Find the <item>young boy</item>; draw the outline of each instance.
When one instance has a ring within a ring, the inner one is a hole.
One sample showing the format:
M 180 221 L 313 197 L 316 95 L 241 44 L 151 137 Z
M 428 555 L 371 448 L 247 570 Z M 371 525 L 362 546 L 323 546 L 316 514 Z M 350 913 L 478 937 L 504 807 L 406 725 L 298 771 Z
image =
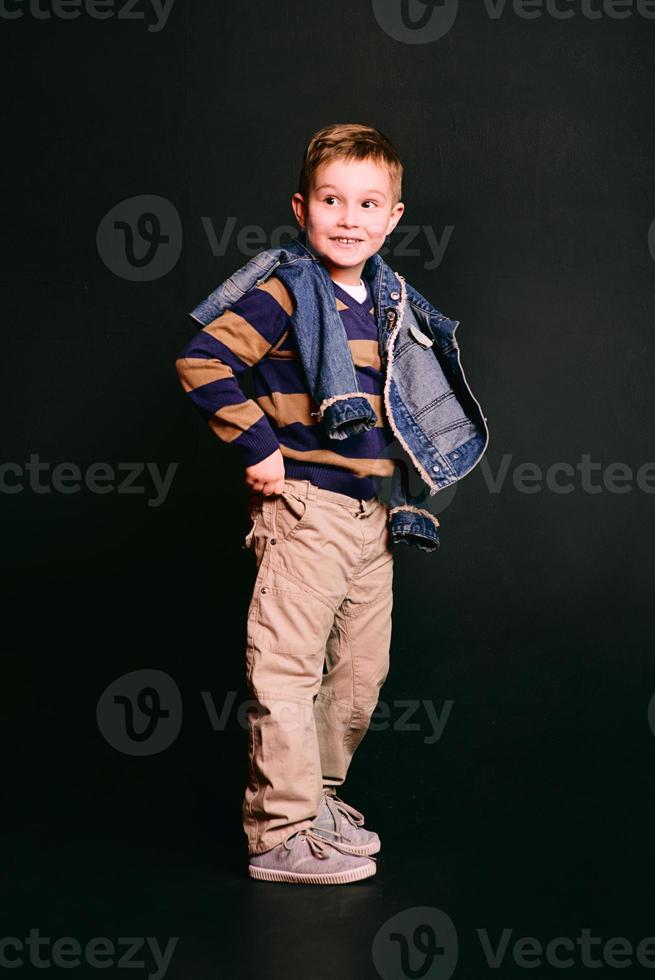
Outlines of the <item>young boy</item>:
M 388 506 L 378 498 L 379 478 L 390 476 L 395 465 L 387 451 L 395 438 L 386 413 L 375 296 L 361 275 L 368 258 L 377 253 L 404 213 L 401 197 L 402 164 L 392 143 L 374 127 L 345 124 L 326 127 L 313 136 L 306 151 L 298 189 L 290 201 L 303 238 L 328 273 L 355 370 L 357 385 L 375 411 L 375 424 L 347 438 L 329 438 L 315 419 L 319 414 L 307 382 L 292 321 L 300 298 L 275 274 L 245 292 L 233 305 L 205 326 L 182 351 L 176 365 L 181 383 L 218 438 L 240 450 L 250 497 L 251 528 L 244 545 L 253 549 L 258 569 L 247 616 L 247 684 L 255 706 L 249 710 L 249 775 L 242 812 L 249 853 L 249 874 L 255 879 L 313 884 L 342 884 L 375 875 L 379 836 L 363 826 L 364 816 L 336 795 L 368 726 L 388 672 L 391 634 L 393 559 Z M 253 368 L 255 400 L 245 398 L 237 379 L 246 368 Z

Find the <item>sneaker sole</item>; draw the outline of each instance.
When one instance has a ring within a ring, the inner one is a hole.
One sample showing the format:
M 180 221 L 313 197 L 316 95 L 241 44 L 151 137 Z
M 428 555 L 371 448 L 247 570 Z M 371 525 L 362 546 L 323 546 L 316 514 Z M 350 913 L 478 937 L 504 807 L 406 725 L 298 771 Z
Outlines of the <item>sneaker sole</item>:
M 262 868 L 252 865 L 248 866 L 249 874 L 252 878 L 265 881 L 323 885 L 344 884 L 364 879 L 375 875 L 377 868 L 376 863 L 372 862 L 370 864 L 344 872 L 335 872 L 321 875 L 313 874 L 304 874 L 287 871 Z

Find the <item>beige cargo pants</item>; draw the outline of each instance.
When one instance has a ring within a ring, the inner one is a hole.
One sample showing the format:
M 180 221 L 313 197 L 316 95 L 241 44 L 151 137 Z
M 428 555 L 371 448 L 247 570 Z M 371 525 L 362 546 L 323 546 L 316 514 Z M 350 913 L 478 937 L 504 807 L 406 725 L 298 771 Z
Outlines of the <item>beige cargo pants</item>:
M 249 509 L 252 525 L 242 545 L 255 553 L 257 572 L 247 618 L 246 677 L 251 700 L 248 712 L 248 782 L 241 812 L 250 855 L 267 851 L 295 831 L 310 825 L 316 815 L 323 789 L 343 784 L 353 755 L 365 734 L 389 669 L 391 631 L 393 560 L 387 506 L 374 497 L 365 501 L 320 488 L 306 480 L 286 479 L 283 493 L 267 497 L 251 492 Z

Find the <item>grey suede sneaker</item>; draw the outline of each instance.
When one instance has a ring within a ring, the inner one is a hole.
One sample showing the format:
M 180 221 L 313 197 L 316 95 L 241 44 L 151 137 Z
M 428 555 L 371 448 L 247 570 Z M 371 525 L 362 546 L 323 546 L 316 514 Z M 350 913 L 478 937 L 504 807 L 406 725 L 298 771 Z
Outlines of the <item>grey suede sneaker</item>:
M 250 855 L 248 871 L 251 877 L 259 880 L 305 884 L 343 884 L 367 878 L 374 875 L 377 869 L 375 859 L 360 856 L 345 852 L 338 840 L 331 841 L 317 834 L 312 827 L 307 827 L 289 836 L 279 844 L 262 854 Z
M 316 833 L 331 840 L 335 840 L 345 852 L 357 855 L 371 855 L 376 853 L 380 850 L 381 844 L 379 837 L 375 832 L 366 830 L 363 826 L 365 816 L 338 797 L 324 793 L 317 816 L 312 825 Z

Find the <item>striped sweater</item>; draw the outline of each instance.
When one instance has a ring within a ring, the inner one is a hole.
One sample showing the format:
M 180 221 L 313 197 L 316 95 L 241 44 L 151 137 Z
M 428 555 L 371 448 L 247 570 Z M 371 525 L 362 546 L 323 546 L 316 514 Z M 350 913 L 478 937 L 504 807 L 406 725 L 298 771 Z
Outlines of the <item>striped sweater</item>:
M 391 476 L 394 464 L 385 451 L 395 439 L 387 420 L 383 399 L 384 378 L 379 353 L 377 325 L 369 283 L 365 301 L 360 303 L 332 280 L 336 305 L 345 328 L 360 391 L 371 403 L 379 420 L 373 428 L 344 440 L 331 440 L 324 432 L 322 425 L 311 413 L 319 409 L 308 388 L 291 321 L 295 306 L 294 297 L 283 283 L 274 276 L 245 293 L 240 300 L 198 332 L 181 352 L 175 364 L 182 386 L 214 434 L 224 442 L 239 448 L 244 466 L 256 464 L 279 448 L 284 458 L 286 478 L 308 479 L 315 485 L 358 498 L 375 497 L 377 490 L 373 476 Z M 240 374 L 251 368 L 255 399 L 246 398 L 239 384 Z

